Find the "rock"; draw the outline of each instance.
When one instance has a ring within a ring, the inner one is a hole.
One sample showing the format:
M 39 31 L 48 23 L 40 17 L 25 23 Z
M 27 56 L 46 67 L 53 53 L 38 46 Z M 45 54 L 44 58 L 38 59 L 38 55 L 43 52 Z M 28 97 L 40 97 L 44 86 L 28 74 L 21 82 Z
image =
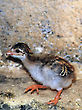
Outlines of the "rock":
M 82 105 L 82 95 L 81 93 L 82 89 L 81 85 L 82 81 L 82 55 L 81 57 L 82 49 L 82 10 L 82 4 L 81 0 L 63 0 L 65 1 L 59 0 L 41 0 L 37 1 L 29 0 L 31 1 L 25 0 L 12 0 L 10 3 L 10 0 L 0 0 L 0 89 L 0 110 L 8 109 L 9 110 L 19 110 L 17 109 L 24 110 L 22 109 L 29 110 L 80 110 Z M 13 61 L 9 61 L 5 59 L 5 55 L 6 51 L 10 49 L 12 45 L 16 43 L 17 42 L 23 42 L 27 43 L 33 52 L 37 55 L 41 55 L 46 53 L 50 53 L 56 55 L 58 55 L 66 59 L 71 63 L 74 65 L 77 79 L 75 83 L 69 88 L 66 90 L 64 90 L 61 96 L 62 99 L 60 100 L 56 106 L 44 104 L 48 101 L 54 98 L 56 94 L 56 91 L 46 90 L 44 90 L 40 91 L 40 96 L 35 93 L 31 95 L 28 93 L 24 94 L 24 89 L 30 85 L 35 84 L 35 82 L 29 77 L 28 73 L 24 70 L 23 71 L 22 65 L 18 63 L 14 63 Z

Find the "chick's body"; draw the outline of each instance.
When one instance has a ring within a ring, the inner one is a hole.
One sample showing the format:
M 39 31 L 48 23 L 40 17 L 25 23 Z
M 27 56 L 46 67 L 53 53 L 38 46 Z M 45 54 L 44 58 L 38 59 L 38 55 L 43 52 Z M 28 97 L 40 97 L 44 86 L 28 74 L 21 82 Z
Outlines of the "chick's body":
M 58 90 L 59 92 L 56 98 L 49 103 L 49 104 L 52 103 L 56 104 L 58 101 L 60 94 L 61 93 L 63 88 L 67 88 L 68 87 L 72 84 L 72 79 L 73 81 L 75 77 L 74 72 L 74 67 L 64 59 L 60 57 L 48 54 L 40 57 L 39 55 L 39 57 L 34 55 L 30 49 L 27 45 L 28 44 L 21 43 L 17 43 L 19 44 L 15 44 L 7 54 L 8 56 L 12 56 L 12 57 L 20 59 L 25 67 L 29 72 L 34 80 L 35 80 L 41 83 L 42 85 L 43 83 L 43 88 L 45 88 L 45 86 L 49 87 L 49 88 Z M 27 91 L 32 88 L 27 88 L 26 91 Z M 38 87 L 42 88 L 42 86 L 37 86 L 37 89 Z M 35 86 L 32 87 L 35 88 Z M 34 90 L 33 88 L 32 90 Z M 38 91 L 38 89 L 36 90 Z
M 34 58 L 35 60 L 32 59 L 31 61 L 31 57 L 35 57 L 33 56 L 32 56 L 28 59 L 26 58 L 22 60 L 24 61 L 22 61 L 25 67 L 26 67 L 33 78 L 34 79 L 39 82 L 46 86 L 51 87 L 49 88 L 53 89 L 62 90 L 60 89 L 65 88 L 71 85 L 73 78 L 73 69 L 71 69 L 71 65 L 68 63 L 67 65 L 67 62 L 63 59 L 59 57 L 55 57 L 50 55 L 46 55 L 45 57 L 37 58 L 36 57 Z

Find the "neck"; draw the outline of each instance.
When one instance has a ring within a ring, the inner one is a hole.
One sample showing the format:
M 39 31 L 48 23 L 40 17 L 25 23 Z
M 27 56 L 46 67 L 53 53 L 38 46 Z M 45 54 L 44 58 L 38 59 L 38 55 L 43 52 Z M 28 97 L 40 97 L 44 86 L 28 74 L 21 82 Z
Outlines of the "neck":
M 28 54 L 27 57 L 28 60 L 32 62 L 35 62 L 40 59 L 39 56 L 35 56 L 34 54 Z
M 25 56 L 25 58 L 23 59 L 21 59 L 25 68 L 29 70 L 32 69 L 33 65 L 34 67 L 35 62 L 33 61 L 32 56 Z

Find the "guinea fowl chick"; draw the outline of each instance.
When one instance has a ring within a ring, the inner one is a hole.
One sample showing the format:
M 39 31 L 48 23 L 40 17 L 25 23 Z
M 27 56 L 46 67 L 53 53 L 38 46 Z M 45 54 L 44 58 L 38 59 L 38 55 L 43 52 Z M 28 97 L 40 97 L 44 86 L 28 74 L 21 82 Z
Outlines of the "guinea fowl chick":
M 64 59 L 60 57 L 49 54 L 47 54 L 43 56 L 35 56 L 33 52 L 30 49 L 27 44 L 23 43 L 19 43 L 15 44 L 7 53 L 7 56 L 11 56 L 11 57 L 20 59 L 22 62 L 24 66 L 29 72 L 30 73 L 32 78 L 38 82 L 42 84 L 43 85 L 33 85 L 25 89 L 25 93 L 30 90 L 31 90 L 31 94 L 35 89 L 38 94 L 40 88 L 48 88 L 48 87 L 54 90 L 57 90 L 58 92 L 55 98 L 54 99 L 54 100 L 49 101 L 48 104 L 52 104 L 52 102 L 55 106 L 60 98 L 61 93 L 63 89 L 69 87 L 72 83 L 75 77 L 74 71 L 74 67 L 70 64 Z

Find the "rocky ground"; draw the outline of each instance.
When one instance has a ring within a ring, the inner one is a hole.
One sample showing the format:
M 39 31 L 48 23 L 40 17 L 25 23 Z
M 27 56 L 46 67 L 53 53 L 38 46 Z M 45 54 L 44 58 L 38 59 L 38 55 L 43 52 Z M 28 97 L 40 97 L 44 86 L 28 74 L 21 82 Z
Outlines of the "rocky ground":
M 82 10 L 82 1 L 80 0 L 35 0 L 37 1 L 29 0 L 0 0 L 0 110 L 81 110 L 82 108 Z M 15 63 L 12 61 L 6 60 L 5 54 L 8 49 L 16 42 L 24 42 L 28 44 L 31 49 L 35 54 L 40 55 L 47 53 L 52 53 L 50 54 L 58 55 L 68 60 L 75 68 L 76 78 L 77 76 L 76 82 L 69 88 L 63 91 L 61 98 L 56 106 L 46 104 L 49 100 L 54 98 L 57 92 L 56 91 L 52 91 L 48 89 L 46 90 L 40 90 L 40 92 L 38 96 L 35 91 L 34 95 L 29 93 L 31 92 L 29 92 L 25 94 L 24 93 L 25 88 L 35 83 L 30 77 L 28 72 L 26 72 L 23 68 L 21 64 Z

